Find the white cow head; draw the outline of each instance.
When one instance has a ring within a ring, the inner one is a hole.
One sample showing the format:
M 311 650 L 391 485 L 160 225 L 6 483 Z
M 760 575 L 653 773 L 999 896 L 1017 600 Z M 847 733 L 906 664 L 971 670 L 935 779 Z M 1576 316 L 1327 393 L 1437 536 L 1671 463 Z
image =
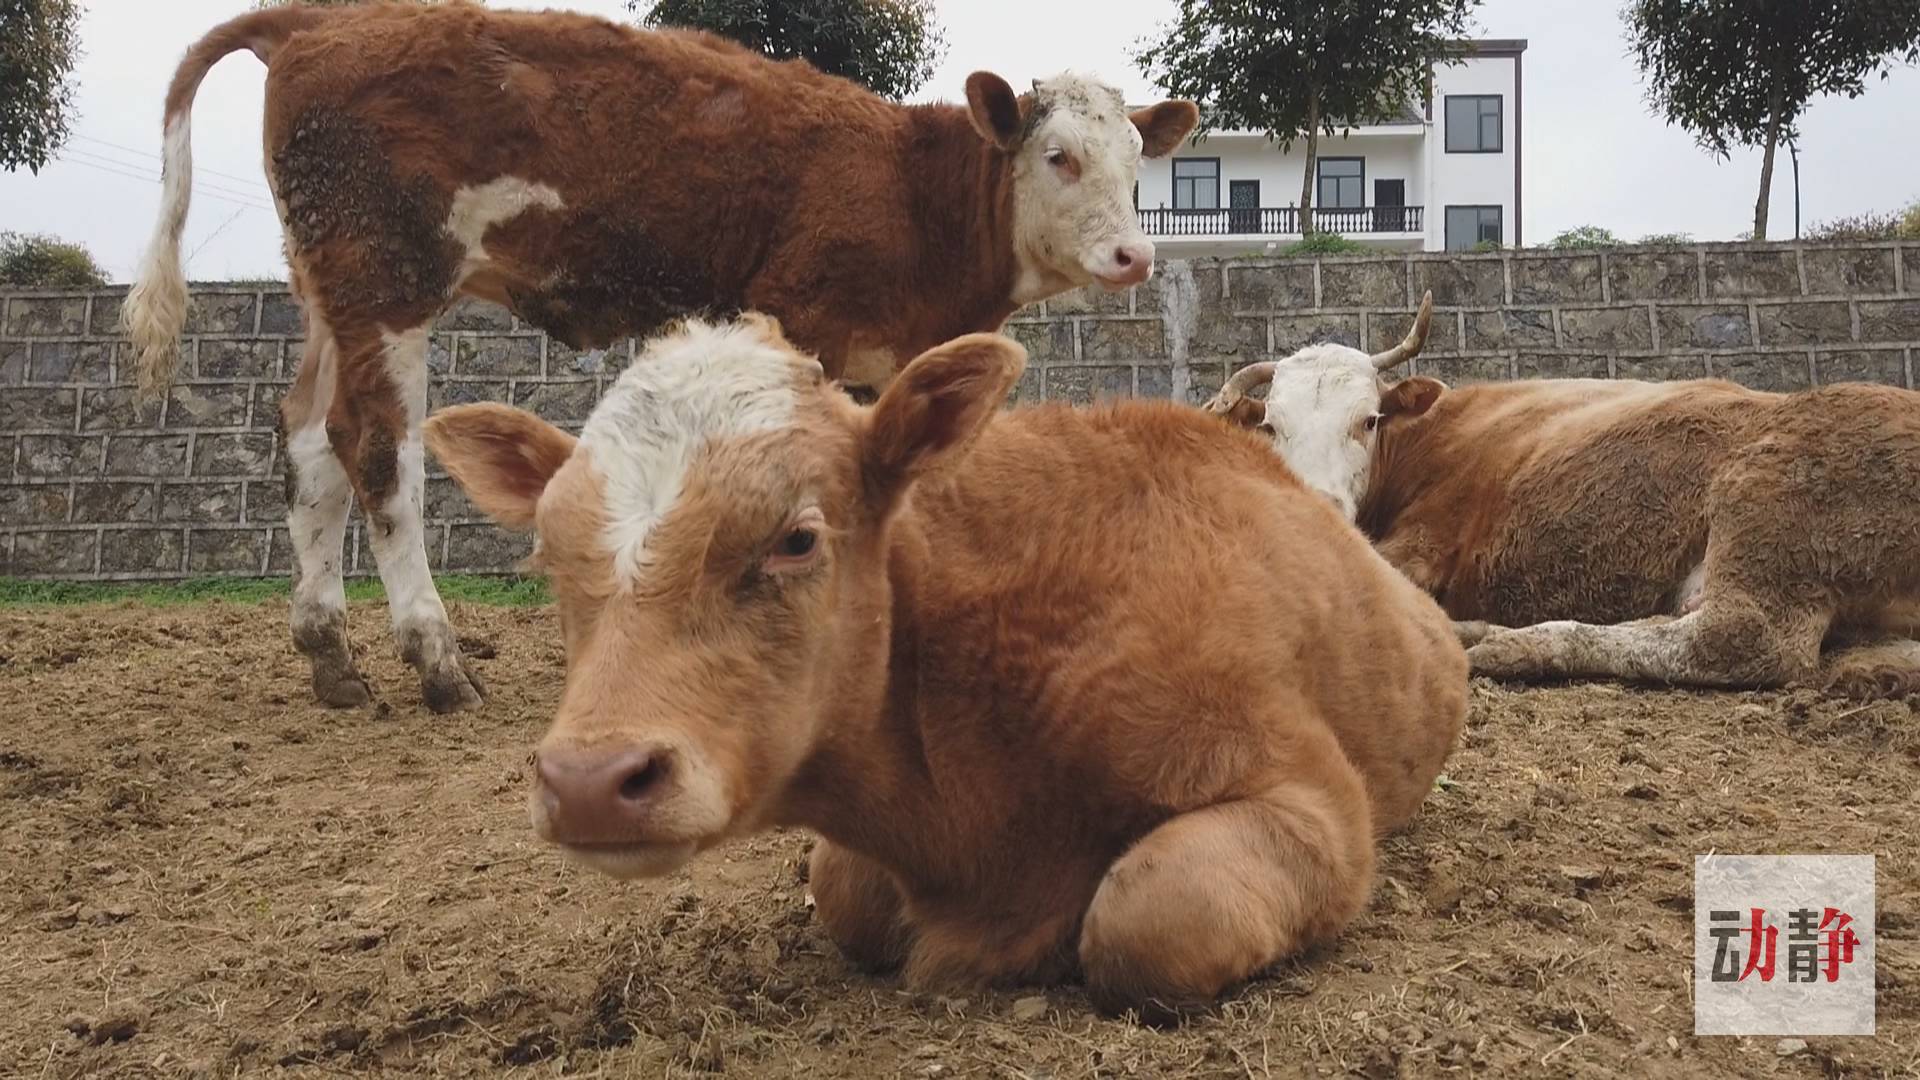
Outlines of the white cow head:
M 1259 362 L 1237 372 L 1204 408 L 1264 434 L 1301 481 L 1331 499 L 1351 521 L 1355 518 L 1368 487 L 1374 454 L 1386 425 L 1425 414 L 1446 388 L 1439 380 L 1417 376 L 1389 385 L 1381 374 L 1413 358 L 1425 344 L 1430 323 L 1433 296 L 1425 294 L 1413 326 L 1403 342 L 1374 356 L 1338 343 L 1319 343 L 1302 348 L 1283 360 Z M 1267 388 L 1263 398 L 1248 395 L 1264 384 Z
M 1141 157 L 1163 157 L 1177 148 L 1198 122 L 1198 109 L 1191 101 L 1171 100 L 1129 113 L 1117 88 L 1071 73 L 1033 82 L 1033 92 L 1017 97 L 1003 78 L 988 72 L 975 72 L 966 82 L 970 120 L 979 134 L 1011 158 L 1013 193 L 1013 242 L 1019 273 L 1012 299 L 1021 304 L 1096 282 L 1113 291 L 1142 283 L 1153 274 L 1154 246 L 1139 226 L 1132 193 Z

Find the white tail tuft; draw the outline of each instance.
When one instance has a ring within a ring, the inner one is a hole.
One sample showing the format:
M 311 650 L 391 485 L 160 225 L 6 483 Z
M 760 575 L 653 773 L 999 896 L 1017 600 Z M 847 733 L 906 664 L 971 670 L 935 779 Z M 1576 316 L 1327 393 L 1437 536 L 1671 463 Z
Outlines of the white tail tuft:
M 188 289 L 179 249 L 190 202 L 192 166 L 189 112 L 183 108 L 167 119 L 164 137 L 163 187 L 159 219 L 136 280 L 127 297 L 122 310 L 122 328 L 132 341 L 141 397 L 151 401 L 166 392 L 178 363 L 180 334 L 187 317 Z

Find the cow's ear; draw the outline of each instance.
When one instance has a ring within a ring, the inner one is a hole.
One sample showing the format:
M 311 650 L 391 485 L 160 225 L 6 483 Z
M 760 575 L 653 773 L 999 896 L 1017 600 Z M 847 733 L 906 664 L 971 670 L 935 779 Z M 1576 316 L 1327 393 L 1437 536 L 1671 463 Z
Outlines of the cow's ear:
M 1011 149 L 1018 140 L 1023 124 L 1019 102 L 1010 85 L 999 76 L 987 71 L 976 71 L 966 80 L 966 93 L 971 124 L 984 140 L 1003 150 Z
M 427 418 L 422 430 L 429 449 L 478 508 L 501 525 L 523 530 L 533 525 L 535 507 L 550 480 L 572 455 L 577 439 L 527 411 L 496 403 L 489 402 L 449 407 Z
M 1409 419 L 1425 414 L 1445 391 L 1447 386 L 1439 380 L 1423 376 L 1415 376 L 1397 382 L 1383 394 L 1380 410 L 1382 416 L 1390 418 L 1397 417 Z
M 1199 117 L 1197 105 L 1189 100 L 1170 100 L 1131 113 L 1130 118 L 1142 137 L 1142 156 L 1149 158 L 1159 158 L 1173 152 L 1197 125 Z
M 915 478 L 958 460 L 1005 401 L 1025 367 L 1027 353 L 1020 344 L 1000 334 L 978 333 L 955 338 L 916 357 L 890 382 L 871 410 L 862 448 L 863 468 L 871 492 L 889 498 Z

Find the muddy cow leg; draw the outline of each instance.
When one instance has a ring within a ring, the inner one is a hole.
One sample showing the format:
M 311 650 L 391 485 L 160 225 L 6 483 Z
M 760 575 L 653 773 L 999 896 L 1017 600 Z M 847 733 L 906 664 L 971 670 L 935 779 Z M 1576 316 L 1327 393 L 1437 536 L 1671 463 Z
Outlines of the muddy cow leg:
M 809 886 L 814 898 L 816 915 L 829 935 L 849 961 L 863 970 L 874 973 L 893 970 L 903 962 L 912 936 L 905 921 L 903 900 L 890 874 L 872 860 L 820 839 L 812 851 L 809 863 Z
M 310 661 L 313 692 L 322 703 L 332 707 L 353 707 L 367 702 L 368 688 L 352 659 L 348 637 L 342 565 L 344 537 L 353 494 L 347 475 L 328 440 L 325 423 L 336 385 L 339 355 L 323 325 L 310 318 L 304 354 L 295 384 L 281 404 L 282 457 L 285 479 L 289 537 L 293 551 L 291 625 L 294 646 Z
M 1608 625 L 1563 621 L 1546 622 L 1491 635 L 1467 651 L 1473 674 L 1517 681 L 1608 678 L 1673 685 L 1721 688 L 1770 688 L 1805 681 L 1818 667 L 1820 642 L 1831 621 L 1831 611 L 1769 600 L 1711 582 L 1700 608 L 1685 616 Z
M 342 458 L 353 462 L 349 473 L 366 514 L 370 547 L 385 589 L 400 655 L 419 672 L 426 706 L 440 714 L 478 706 L 484 699 L 483 687 L 465 662 L 430 571 L 424 536 L 424 447 L 421 432 L 427 401 L 427 350 L 430 320 L 401 334 L 384 333 L 376 341 L 341 345 L 347 387 L 330 420 L 330 432 L 336 443 L 351 446 Z
M 1219 803 L 1175 816 L 1146 835 L 1111 866 L 1098 888 L 1082 927 L 1078 951 L 1090 996 L 1097 1007 L 1111 1014 L 1134 1008 L 1148 1021 L 1163 1021 L 1210 1002 L 1228 987 L 1313 944 L 1333 938 L 1364 907 L 1370 889 L 1375 851 L 1369 806 L 1362 780 L 1327 730 L 1305 730 L 1295 741 L 1296 754 L 1275 771 L 1278 781 L 1252 797 Z

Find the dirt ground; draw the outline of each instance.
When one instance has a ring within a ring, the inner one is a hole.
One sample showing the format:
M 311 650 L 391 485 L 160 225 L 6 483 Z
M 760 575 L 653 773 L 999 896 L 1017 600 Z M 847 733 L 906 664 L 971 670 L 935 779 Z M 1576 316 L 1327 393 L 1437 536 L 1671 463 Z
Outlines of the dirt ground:
M 356 605 L 353 630 L 382 699 L 366 710 L 335 714 L 310 705 L 278 605 L 106 606 L 0 611 L 0 1074 L 33 1077 L 304 1074 L 913 1077 L 1233 1077 L 1279 1075 L 1920 1076 L 1920 717 L 1909 703 L 1856 704 L 1805 694 L 1690 694 L 1592 686 L 1522 690 L 1479 684 L 1465 741 L 1418 824 L 1387 844 L 1373 907 L 1336 946 L 1256 981 L 1186 1028 L 1163 1032 L 1096 1018 L 1074 987 L 950 1000 L 851 974 L 809 918 L 801 872 L 809 839 L 794 832 L 737 844 L 671 880 L 623 885 L 574 868 L 534 842 L 524 815 L 524 762 L 557 692 L 561 656 L 550 611 L 456 605 L 454 618 L 479 651 L 492 702 L 478 715 L 433 718 L 387 644 L 382 606 Z M 1878 1037 L 1805 1040 L 1693 1038 L 1690 999 L 1692 857 L 1707 852 L 1871 852 L 1879 855 Z

